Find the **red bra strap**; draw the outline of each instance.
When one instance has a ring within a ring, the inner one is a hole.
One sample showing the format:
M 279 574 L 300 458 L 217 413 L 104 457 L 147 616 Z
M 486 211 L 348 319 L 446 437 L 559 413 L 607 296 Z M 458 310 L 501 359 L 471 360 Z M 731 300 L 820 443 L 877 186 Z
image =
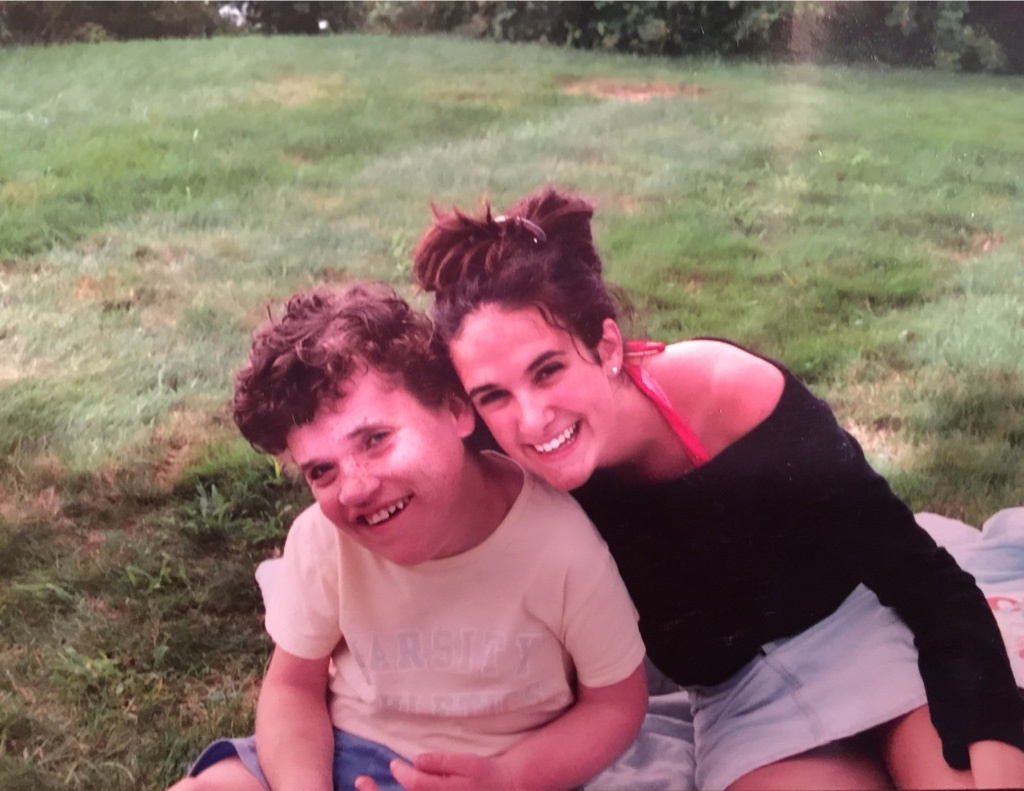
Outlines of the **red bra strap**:
M 672 407 L 666 394 L 649 373 L 638 365 L 627 360 L 624 364 L 624 369 L 639 389 L 653 401 L 680 441 L 694 466 L 698 467 L 710 460 L 710 456 L 694 432 L 678 413 Z M 665 344 L 652 341 L 627 341 L 625 345 L 626 356 L 641 356 L 660 352 L 664 350 Z
M 666 346 L 665 342 L 650 340 L 634 340 L 624 340 L 624 351 L 626 356 L 630 357 L 645 356 L 662 352 L 665 350 Z

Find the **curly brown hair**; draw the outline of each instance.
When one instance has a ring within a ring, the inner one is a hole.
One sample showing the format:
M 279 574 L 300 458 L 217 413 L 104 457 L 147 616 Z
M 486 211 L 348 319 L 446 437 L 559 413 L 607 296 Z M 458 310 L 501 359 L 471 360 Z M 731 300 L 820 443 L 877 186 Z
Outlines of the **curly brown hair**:
M 373 369 L 408 390 L 424 407 L 437 408 L 452 398 L 466 398 L 441 341 L 436 338 L 429 318 L 412 308 L 392 287 L 378 283 L 363 283 L 338 291 L 321 288 L 294 294 L 287 301 L 284 317 L 261 326 L 254 334 L 247 365 L 236 375 L 233 402 L 233 417 L 243 436 L 257 449 L 275 455 L 286 451 L 288 434 L 292 427 L 312 421 L 319 406 L 343 396 L 343 384 L 355 375 Z
M 617 319 L 620 308 L 630 312 L 627 298 L 602 278 L 602 262 L 594 244 L 591 231 L 592 205 L 583 198 L 549 186 L 521 199 L 502 216 L 494 216 L 488 202 L 478 216 L 471 216 L 456 208 L 446 213 L 432 205 L 433 223 L 420 239 L 413 256 L 415 281 L 423 290 L 436 293 L 432 317 L 446 343 L 456 336 L 465 317 L 483 304 L 494 304 L 510 309 L 537 307 L 550 324 L 570 332 L 592 351 L 598 345 L 605 318 Z

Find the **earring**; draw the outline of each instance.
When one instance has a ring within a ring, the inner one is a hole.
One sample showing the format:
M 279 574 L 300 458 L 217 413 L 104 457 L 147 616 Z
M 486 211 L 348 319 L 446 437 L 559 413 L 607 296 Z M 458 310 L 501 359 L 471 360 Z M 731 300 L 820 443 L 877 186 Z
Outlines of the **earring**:
M 619 372 L 619 370 L 618 366 L 613 366 L 611 369 L 612 374 L 617 376 Z

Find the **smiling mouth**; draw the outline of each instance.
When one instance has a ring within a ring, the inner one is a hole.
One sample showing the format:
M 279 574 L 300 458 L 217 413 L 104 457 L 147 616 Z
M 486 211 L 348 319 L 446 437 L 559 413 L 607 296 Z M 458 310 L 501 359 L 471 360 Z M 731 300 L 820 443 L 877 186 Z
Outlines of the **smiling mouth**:
M 412 499 L 411 495 L 404 498 L 392 504 L 373 513 L 362 516 L 359 519 L 371 527 L 379 525 L 389 520 L 404 509 Z
M 577 435 L 580 425 L 580 421 L 577 421 L 553 439 L 540 445 L 532 445 L 533 449 L 540 454 L 549 454 L 563 447 Z

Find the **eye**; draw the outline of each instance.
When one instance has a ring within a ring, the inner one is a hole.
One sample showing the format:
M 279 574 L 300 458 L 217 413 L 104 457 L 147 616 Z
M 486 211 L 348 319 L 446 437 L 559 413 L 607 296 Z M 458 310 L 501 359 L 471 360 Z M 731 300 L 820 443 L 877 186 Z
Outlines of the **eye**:
M 535 375 L 535 381 L 542 382 L 550 378 L 564 369 L 565 366 L 559 362 L 554 362 L 547 364 L 538 369 Z
M 328 477 L 333 469 L 332 465 L 326 464 L 320 464 L 309 468 L 306 472 L 306 479 L 311 484 L 323 484 L 328 482 Z
M 508 391 L 497 389 L 493 389 L 477 397 L 476 402 L 477 409 L 481 409 L 489 406 L 493 406 L 508 396 Z
M 389 431 L 382 430 L 378 431 L 374 431 L 366 435 L 365 442 L 365 446 L 370 449 L 377 447 L 387 439 L 390 435 Z

